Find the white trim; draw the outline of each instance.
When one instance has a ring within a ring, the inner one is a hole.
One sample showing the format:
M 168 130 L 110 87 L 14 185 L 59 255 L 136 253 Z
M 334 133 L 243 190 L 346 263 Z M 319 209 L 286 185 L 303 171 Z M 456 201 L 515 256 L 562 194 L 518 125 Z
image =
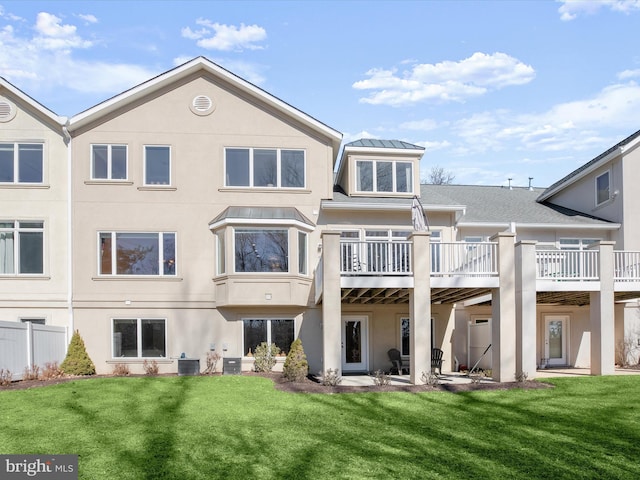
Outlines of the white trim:
M 341 364 L 343 372 L 359 371 L 363 371 L 365 372 L 369 370 L 369 316 L 365 314 L 361 314 L 359 315 L 342 315 L 341 320 L 341 335 L 340 340 L 342 345 L 341 352 Z M 345 350 L 345 322 L 350 321 L 356 321 L 361 320 L 361 330 L 360 334 L 361 348 L 361 362 L 347 366 Z
M 387 156 L 390 154 L 397 155 L 406 155 L 420 157 L 425 154 L 425 148 L 423 147 L 419 149 L 407 149 L 391 147 L 377 147 L 355 146 L 345 146 L 343 149 L 343 156 L 348 153 L 367 154 L 375 154 Z
M 115 183 L 122 183 L 126 182 L 129 183 L 129 159 L 128 144 L 114 143 L 91 143 L 89 146 L 90 151 L 89 155 L 90 161 L 90 182 L 97 182 L 110 184 Z M 112 154 L 112 146 L 125 147 L 125 164 L 126 174 L 125 178 L 113 179 L 113 170 L 112 165 L 113 161 Z M 102 146 L 107 147 L 107 178 L 96 178 L 94 167 L 94 147 L 98 146 Z
M 24 93 L 5 79 L 0 76 L 0 87 L 3 87 L 26 103 L 31 106 L 47 118 L 62 127 L 67 123 L 67 117 L 59 116 L 35 100 Z
M 173 154 L 171 145 L 163 144 L 144 144 L 143 147 L 143 187 L 162 188 L 168 188 L 173 186 L 173 176 L 172 172 L 173 166 Z M 156 148 L 167 148 L 169 151 L 169 178 L 167 184 L 157 184 L 147 183 L 146 171 L 147 169 L 147 147 Z
M 155 231 L 103 230 L 97 230 L 96 266 L 97 278 L 101 279 L 117 277 L 125 279 L 132 278 L 142 279 L 167 278 L 178 278 L 178 234 L 174 231 Z M 157 236 L 158 252 L 158 274 L 131 274 L 117 273 L 117 234 L 151 234 Z M 164 274 L 164 234 L 174 235 L 174 252 L 175 262 L 173 274 Z M 109 234 L 111 242 L 111 273 L 101 273 L 101 234 Z
M 612 181 L 613 177 L 611 168 L 610 168 L 600 174 L 595 176 L 594 180 L 595 200 L 595 208 L 600 207 L 612 200 L 612 192 L 613 190 L 612 185 Z M 598 198 L 598 180 L 606 174 L 608 178 L 607 193 L 607 198 L 599 203 Z
M 495 223 L 469 222 L 459 222 L 456 226 L 460 228 L 478 227 L 495 228 L 508 228 L 513 224 L 518 228 L 541 229 L 564 229 L 579 230 L 583 229 L 588 230 L 618 230 L 622 225 L 618 223 L 596 224 L 569 224 L 551 223 L 547 224 L 541 223 L 533 223 L 531 224 L 515 222 Z
M 280 320 L 291 321 L 293 324 L 293 338 L 292 342 L 299 338 L 296 334 L 296 316 L 281 315 L 273 314 L 274 315 L 251 316 L 247 315 L 239 318 L 242 323 L 242 329 L 241 356 L 245 359 L 251 359 L 256 357 L 247 357 L 245 353 L 245 320 L 258 320 L 267 322 L 267 335 L 266 342 L 271 345 L 272 341 L 271 321 Z M 290 345 L 284 348 L 290 349 Z M 281 349 L 282 351 L 282 347 L 278 346 Z
M 170 358 L 169 352 L 168 331 L 168 319 L 164 317 L 138 316 L 121 316 L 117 317 L 111 317 L 110 325 L 111 329 L 110 341 L 111 345 L 110 352 L 112 361 L 120 361 L 124 363 L 135 360 L 150 359 L 160 359 L 169 360 Z M 158 357 L 148 357 L 142 356 L 142 331 L 141 324 L 142 320 L 160 320 L 164 321 L 164 339 L 165 355 Z M 137 352 L 135 357 L 116 357 L 114 354 L 114 325 L 116 320 L 136 320 L 136 330 Z
M 344 202 L 329 200 L 321 200 L 321 209 L 332 210 L 364 210 L 387 211 L 406 211 L 410 212 L 411 208 L 411 203 L 403 204 L 388 203 L 350 202 Z M 432 205 L 424 205 L 424 212 L 460 212 L 465 213 L 467 207 L 463 205 L 452 205 L 448 206 Z M 379 198 L 373 196 L 370 198 Z
M 565 366 L 570 364 L 570 315 L 566 314 L 550 314 L 543 314 L 543 327 L 544 331 L 543 336 L 543 353 L 542 358 L 546 358 L 546 365 L 555 366 Z M 548 323 L 552 320 L 558 320 L 562 321 L 562 340 L 563 356 L 552 363 L 549 354 L 549 338 Z
M 315 226 L 310 225 L 297 220 L 289 219 L 266 219 L 236 218 L 226 218 L 209 225 L 209 230 L 214 231 L 225 226 L 254 226 L 258 227 L 265 226 L 293 226 L 305 231 L 310 232 L 315 230 Z

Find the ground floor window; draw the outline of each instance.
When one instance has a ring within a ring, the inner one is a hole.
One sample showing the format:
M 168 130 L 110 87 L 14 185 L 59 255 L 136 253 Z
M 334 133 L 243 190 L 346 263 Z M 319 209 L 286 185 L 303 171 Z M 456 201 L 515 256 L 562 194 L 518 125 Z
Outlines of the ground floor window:
M 113 358 L 119 358 L 123 357 L 132 358 L 157 358 L 166 357 L 166 319 L 161 319 L 130 318 L 128 319 L 113 319 Z
M 43 318 L 22 318 L 20 319 L 22 323 L 28 323 L 41 325 L 45 325 L 47 319 Z
M 278 346 L 284 354 L 288 354 L 290 346 L 294 339 L 294 319 L 244 319 L 244 356 L 254 352 L 257 346 L 264 342 Z
M 410 356 L 410 317 L 400 317 L 400 350 L 402 356 Z M 433 318 L 431 318 L 431 348 L 435 348 L 435 322 Z

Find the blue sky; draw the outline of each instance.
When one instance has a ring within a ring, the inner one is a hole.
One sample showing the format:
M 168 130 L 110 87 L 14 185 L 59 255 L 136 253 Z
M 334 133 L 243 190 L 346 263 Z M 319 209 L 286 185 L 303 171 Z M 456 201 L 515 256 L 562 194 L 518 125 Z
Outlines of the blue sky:
M 455 175 L 454 183 L 500 185 L 527 185 L 531 176 L 535 186 L 547 186 L 640 128 L 640 53 L 637 34 L 640 29 L 640 0 L 538 1 L 294 1 L 284 2 L 162 1 L 118 2 L 0 1 L 0 75 L 60 115 L 71 116 L 200 54 L 343 133 L 346 142 L 365 137 L 404 140 L 427 148 L 422 164 L 423 179 L 435 164 Z

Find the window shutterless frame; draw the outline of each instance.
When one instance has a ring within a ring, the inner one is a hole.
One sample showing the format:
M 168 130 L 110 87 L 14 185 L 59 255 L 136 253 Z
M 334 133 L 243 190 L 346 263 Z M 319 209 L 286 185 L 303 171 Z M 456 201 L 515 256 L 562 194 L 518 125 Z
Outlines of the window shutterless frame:
M 177 273 L 177 232 L 154 232 L 101 231 L 97 232 L 97 272 L 100 277 L 111 277 L 115 276 L 122 277 L 132 276 L 141 277 L 175 277 Z M 118 256 L 118 249 L 124 255 Z M 157 246 L 157 253 L 152 249 Z
M 144 317 L 119 317 L 111 319 L 111 355 L 112 359 L 127 359 L 156 358 L 168 358 L 168 347 L 167 343 L 168 335 L 168 322 L 166 318 Z M 145 347 L 148 343 L 149 338 L 143 338 L 143 330 L 144 322 L 163 322 L 162 338 L 151 338 L 152 344 L 162 342 L 164 353 L 163 355 L 143 355 Z M 131 327 L 135 327 L 135 333 L 133 337 L 123 338 L 126 332 L 116 332 L 116 326 L 117 321 L 125 325 L 128 323 Z M 135 355 L 131 354 L 133 350 L 132 339 L 135 338 Z M 123 353 L 128 351 L 129 353 Z M 120 353 L 120 355 L 115 354 Z
M 124 144 L 90 144 L 90 168 L 92 180 L 121 181 L 126 181 L 129 175 L 128 160 L 128 145 Z
M 144 145 L 143 150 L 143 182 L 144 186 L 151 186 L 166 187 L 172 185 L 172 148 L 168 145 Z
M 599 206 L 607 202 L 611 199 L 611 171 L 607 169 L 607 171 L 597 176 L 595 180 L 595 205 Z
M 0 185 L 5 184 L 16 184 L 39 185 L 44 183 L 44 159 L 45 155 L 44 148 L 44 143 L 38 142 L 0 142 Z
M 355 173 L 354 177 L 355 187 L 355 191 L 360 192 L 387 193 L 392 193 L 405 194 L 413 192 L 413 165 L 411 162 L 396 160 L 377 160 L 357 159 L 355 162 Z
M 44 229 L 44 221 L 20 221 L 0 219 L 0 276 L 42 276 L 45 272 L 45 257 L 46 247 Z
M 306 176 L 307 172 L 306 149 L 236 147 L 224 147 L 224 186 L 234 188 L 301 189 L 306 187 Z

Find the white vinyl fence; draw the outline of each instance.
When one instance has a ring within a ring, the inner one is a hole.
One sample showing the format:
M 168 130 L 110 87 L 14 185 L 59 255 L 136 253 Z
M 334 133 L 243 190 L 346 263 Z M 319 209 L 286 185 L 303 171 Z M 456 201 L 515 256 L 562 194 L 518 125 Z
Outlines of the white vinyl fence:
M 67 328 L 37 324 L 0 321 L 0 369 L 9 370 L 12 374 L 13 380 L 21 380 L 26 368 L 36 365 L 42 368 L 48 362 L 55 362 L 62 363 L 65 357 L 68 341 Z

